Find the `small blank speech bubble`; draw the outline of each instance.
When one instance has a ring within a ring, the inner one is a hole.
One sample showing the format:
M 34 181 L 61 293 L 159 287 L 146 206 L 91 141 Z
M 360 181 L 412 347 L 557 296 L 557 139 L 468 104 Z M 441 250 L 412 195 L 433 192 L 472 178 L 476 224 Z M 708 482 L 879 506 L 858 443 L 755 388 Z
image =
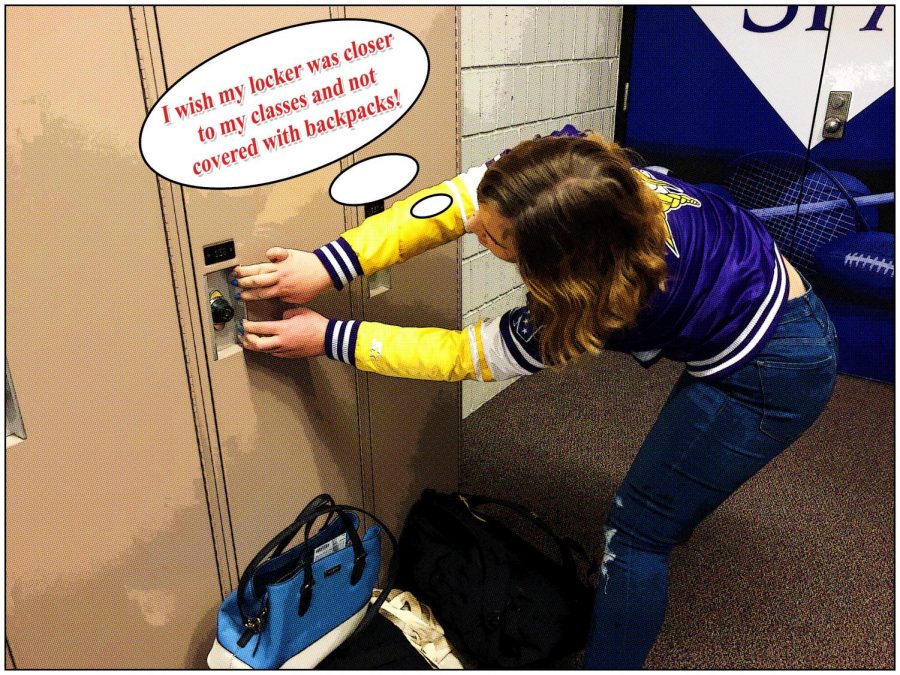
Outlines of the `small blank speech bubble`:
M 417 101 L 429 77 L 429 60 L 424 45 L 412 34 L 392 24 L 362 19 L 339 19 L 302 24 L 273 31 L 231 47 L 196 67 L 171 86 L 150 111 L 140 133 L 141 154 L 150 168 L 165 179 L 186 186 L 211 189 L 229 189 L 258 186 L 302 175 L 341 159 L 379 137 L 400 120 Z
M 384 154 L 361 161 L 348 168 L 332 182 L 329 192 L 333 201 L 346 205 L 361 205 L 389 197 L 401 191 L 414 180 L 418 172 L 418 163 L 414 158 L 403 154 Z
M 447 194 L 441 193 L 425 197 L 416 202 L 411 209 L 411 215 L 417 218 L 424 219 L 435 217 L 448 209 L 452 204 L 452 197 Z

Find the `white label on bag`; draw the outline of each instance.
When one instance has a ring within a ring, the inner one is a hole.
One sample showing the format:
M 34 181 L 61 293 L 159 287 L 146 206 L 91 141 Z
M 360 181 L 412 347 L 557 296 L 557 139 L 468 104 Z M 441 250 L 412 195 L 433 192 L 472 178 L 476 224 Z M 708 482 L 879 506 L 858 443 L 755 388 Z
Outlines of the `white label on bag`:
M 319 546 L 315 549 L 313 563 L 327 556 L 344 549 L 348 544 L 348 537 L 347 533 L 342 533 L 341 535 Z

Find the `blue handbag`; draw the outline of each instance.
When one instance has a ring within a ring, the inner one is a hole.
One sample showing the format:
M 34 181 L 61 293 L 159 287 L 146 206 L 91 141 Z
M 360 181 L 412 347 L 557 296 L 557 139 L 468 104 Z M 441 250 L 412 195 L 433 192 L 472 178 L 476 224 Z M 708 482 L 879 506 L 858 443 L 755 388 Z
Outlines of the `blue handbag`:
M 264 546 L 243 572 L 237 589 L 225 599 L 218 612 L 217 636 L 207 661 L 211 668 L 239 669 L 254 668 L 312 668 L 351 635 L 362 631 L 375 615 L 393 585 L 397 569 L 396 554 L 392 555 L 384 591 L 374 603 L 369 602 L 379 576 L 381 557 L 381 531 L 385 532 L 396 552 L 396 539 L 380 519 L 365 510 L 335 503 L 330 495 L 324 494 L 314 498 L 292 523 Z M 376 522 L 360 538 L 359 519 L 356 513 L 364 514 Z M 310 537 L 314 521 L 328 515 L 325 523 L 315 535 Z M 305 531 L 303 542 L 284 551 L 301 529 Z

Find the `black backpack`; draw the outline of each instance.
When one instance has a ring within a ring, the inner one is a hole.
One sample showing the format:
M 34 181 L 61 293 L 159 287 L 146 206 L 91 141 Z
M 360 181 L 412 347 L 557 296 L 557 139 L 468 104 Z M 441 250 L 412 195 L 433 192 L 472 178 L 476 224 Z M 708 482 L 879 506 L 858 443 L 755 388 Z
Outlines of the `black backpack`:
M 511 502 L 458 493 L 442 494 L 427 488 L 408 514 L 399 542 L 398 587 L 406 588 L 431 607 L 453 645 L 474 660 L 480 668 L 547 667 L 555 660 L 584 647 L 593 603 L 593 592 L 578 576 L 573 552 L 588 561 L 582 547 L 569 538 L 558 537 L 548 525 L 523 506 Z M 488 514 L 475 509 L 484 504 L 496 504 L 512 510 L 547 533 L 559 548 L 561 563 L 551 559 Z

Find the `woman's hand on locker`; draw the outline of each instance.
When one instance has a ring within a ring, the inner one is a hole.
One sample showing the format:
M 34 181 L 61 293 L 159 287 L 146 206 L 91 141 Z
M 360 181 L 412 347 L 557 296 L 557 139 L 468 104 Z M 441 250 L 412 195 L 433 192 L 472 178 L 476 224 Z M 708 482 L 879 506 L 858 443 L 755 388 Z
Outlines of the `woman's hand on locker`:
M 244 332 L 239 336 L 241 343 L 245 349 L 267 353 L 282 358 L 305 358 L 324 354 L 324 342 L 329 319 L 303 306 L 286 310 L 283 314 L 283 319 L 279 321 L 243 321 Z
M 272 247 L 265 253 L 270 262 L 235 267 L 233 273 L 235 279 L 231 282 L 240 288 L 241 300 L 253 300 L 277 298 L 289 303 L 300 304 L 308 302 L 333 285 L 329 275 L 316 255 L 308 252 L 278 247 Z

